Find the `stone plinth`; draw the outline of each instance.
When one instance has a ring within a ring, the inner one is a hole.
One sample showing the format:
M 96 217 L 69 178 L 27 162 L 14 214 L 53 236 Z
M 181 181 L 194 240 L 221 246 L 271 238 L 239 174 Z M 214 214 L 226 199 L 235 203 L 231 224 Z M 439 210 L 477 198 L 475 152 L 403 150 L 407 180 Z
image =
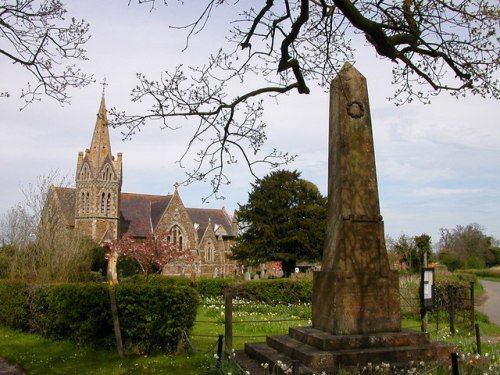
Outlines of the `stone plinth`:
M 402 367 L 408 366 L 409 362 L 423 361 L 427 363 L 441 361 L 445 362 L 449 360 L 449 354 L 454 348 L 449 345 L 430 342 L 428 334 L 406 330 L 394 332 L 352 335 L 335 335 L 309 327 L 291 328 L 288 335 L 268 336 L 265 343 L 245 344 L 245 352 L 237 352 L 236 357 L 245 358 L 248 362 L 248 357 L 254 358 L 257 363 L 267 363 L 270 368 L 276 368 L 279 361 L 287 367 L 291 366 L 292 360 L 300 361 L 299 374 L 317 374 L 322 372 L 333 373 L 341 369 L 347 369 L 365 365 L 370 362 L 375 365 L 385 363 L 395 366 Z

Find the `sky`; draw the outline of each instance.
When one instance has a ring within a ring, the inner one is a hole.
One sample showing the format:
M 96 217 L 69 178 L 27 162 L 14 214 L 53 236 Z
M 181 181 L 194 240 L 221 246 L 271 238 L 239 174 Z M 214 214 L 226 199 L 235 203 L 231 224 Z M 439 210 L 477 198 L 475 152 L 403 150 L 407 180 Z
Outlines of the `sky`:
M 218 9 L 203 32 L 192 38 L 188 49 L 184 51 L 186 31 L 168 27 L 187 24 L 195 19 L 200 10 L 192 6 L 181 7 L 177 3 L 151 11 L 148 5 L 129 4 L 126 0 L 101 1 L 89 0 L 68 2 L 68 15 L 84 19 L 90 23 L 92 37 L 86 45 L 88 61 L 78 64 L 82 69 L 94 75 L 96 82 L 84 88 L 71 91 L 71 104 L 63 106 L 48 97 L 19 111 L 23 103 L 17 95 L 28 77 L 22 70 L 4 58 L 0 59 L 0 90 L 11 90 L 12 97 L 0 99 L 0 216 L 24 198 L 20 188 L 57 169 L 61 175 L 74 176 L 78 152 L 89 147 L 103 88 L 99 83 L 106 77 L 105 97 L 108 108 L 133 109 L 129 93 L 136 83 L 136 73 L 141 72 L 153 78 L 179 64 L 200 65 L 224 43 L 224 37 L 230 26 L 228 9 Z M 439 239 L 440 229 L 478 223 L 487 235 L 500 239 L 500 106 L 497 101 L 473 96 L 457 99 L 445 93 L 433 99 L 430 106 L 415 102 L 399 107 L 386 99 L 396 90 L 391 84 L 391 63 L 379 59 L 360 43 L 355 66 L 367 79 L 368 83 L 376 158 L 380 205 L 387 235 L 396 238 L 402 234 L 410 235 L 429 234 L 435 244 Z M 295 161 L 284 168 L 301 171 L 302 177 L 315 183 L 323 194 L 327 194 L 328 93 L 311 82 L 311 95 L 293 94 L 275 101 L 267 101 L 264 118 L 267 125 L 266 150 L 275 148 L 298 155 Z M 120 129 L 110 129 L 112 153 L 123 152 L 123 192 L 150 194 L 167 194 L 172 192 L 174 183 L 185 181 L 185 171 L 177 162 L 186 146 L 186 129 L 178 131 L 161 130 L 157 123 L 147 124 L 131 141 L 123 141 Z M 211 194 L 209 182 L 180 187 L 181 198 L 187 207 L 224 207 L 230 213 L 246 202 L 254 179 L 243 163 L 228 170 L 231 184 L 221 190 L 224 200 L 211 199 L 204 204 L 201 199 Z M 269 169 L 259 168 L 256 173 L 261 177 L 269 173 Z

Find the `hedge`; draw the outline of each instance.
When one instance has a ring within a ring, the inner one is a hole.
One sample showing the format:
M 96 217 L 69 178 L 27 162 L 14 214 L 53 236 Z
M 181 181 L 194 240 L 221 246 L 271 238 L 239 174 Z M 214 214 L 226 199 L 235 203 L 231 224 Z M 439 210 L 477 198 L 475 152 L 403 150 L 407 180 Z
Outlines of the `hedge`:
M 307 303 L 311 302 L 312 290 L 312 278 L 306 278 L 294 279 L 290 278 L 268 279 L 245 281 L 234 279 L 210 278 L 201 278 L 193 280 L 188 278 L 158 276 L 150 279 L 150 284 L 168 287 L 175 285 L 190 286 L 196 289 L 201 297 L 206 298 L 223 297 L 225 290 L 230 290 L 238 297 L 266 303 L 280 303 L 284 304 Z M 119 285 L 130 284 L 143 284 L 144 278 L 140 275 L 128 278 Z
M 196 316 L 198 301 L 198 294 L 193 288 L 180 285 L 173 285 L 167 288 L 162 286 L 143 284 L 118 285 L 116 291 L 122 336 L 126 347 L 134 348 L 142 352 L 148 352 L 158 350 L 175 351 L 184 331 L 188 334 L 194 323 Z
M 29 287 L 27 283 L 7 280 L 1 280 L 0 285 L 0 323 L 15 329 L 26 330 L 28 326 L 28 303 Z
M 0 280 L 0 322 L 10 327 L 38 334 L 53 339 L 67 339 L 90 346 L 108 347 L 114 343 L 114 334 L 110 306 L 109 285 L 101 283 L 78 283 L 51 285 L 33 285 Z M 185 285 L 172 285 L 168 288 L 159 285 L 139 284 L 124 284 L 116 287 L 116 296 L 123 340 L 127 349 L 142 353 L 154 351 L 172 351 L 176 349 L 183 332 L 189 333 L 194 323 L 199 298 L 195 289 Z

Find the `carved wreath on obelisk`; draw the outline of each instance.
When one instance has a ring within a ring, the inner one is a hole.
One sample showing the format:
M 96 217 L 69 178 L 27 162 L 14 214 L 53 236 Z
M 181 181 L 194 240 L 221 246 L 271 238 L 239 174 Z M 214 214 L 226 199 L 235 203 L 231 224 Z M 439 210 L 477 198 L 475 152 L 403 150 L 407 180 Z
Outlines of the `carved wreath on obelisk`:
M 351 101 L 347 104 L 347 111 L 350 117 L 355 118 L 360 118 L 364 115 L 365 111 L 363 104 L 359 101 L 355 100 Z

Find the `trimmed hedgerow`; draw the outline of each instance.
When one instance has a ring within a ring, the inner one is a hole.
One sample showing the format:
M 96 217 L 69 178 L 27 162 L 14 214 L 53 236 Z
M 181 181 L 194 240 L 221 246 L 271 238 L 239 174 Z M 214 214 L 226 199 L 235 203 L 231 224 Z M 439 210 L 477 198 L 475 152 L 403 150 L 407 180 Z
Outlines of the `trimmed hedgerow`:
M 268 303 L 294 304 L 297 303 L 310 303 L 312 294 L 312 279 L 286 279 L 257 280 L 235 285 L 230 287 L 235 294 L 243 298 Z
M 29 290 L 29 285 L 23 282 L 5 280 L 0 280 L 0 323 L 13 328 L 16 329 L 26 330 L 28 326 L 28 312 Z
M 207 278 L 201 278 L 195 281 L 195 286 L 200 295 L 206 298 L 212 298 L 222 296 L 226 287 L 234 284 L 238 281 L 234 279 Z
M 123 340 L 126 347 L 135 351 L 144 352 L 159 351 L 175 351 L 182 337 L 183 332 L 189 333 L 194 323 L 199 299 L 197 293 L 193 288 L 175 285 L 167 288 L 162 286 L 143 284 L 123 284 L 116 287 L 117 301 Z
M 34 310 L 35 320 L 31 325 L 36 332 L 52 339 L 67 339 L 79 343 L 97 346 L 108 346 L 112 339 L 112 326 L 108 288 L 106 284 L 94 283 L 77 283 L 71 284 L 50 285 L 39 288 L 37 298 L 33 300 L 32 306 Z
M 39 334 L 52 339 L 67 339 L 90 346 L 107 347 L 114 343 L 114 334 L 111 314 L 109 285 L 101 283 L 80 283 L 31 286 L 27 284 L 4 281 L 0 281 L 0 323 L 14 328 Z M 122 334 L 126 348 L 143 353 L 157 350 L 170 351 L 176 349 L 183 332 L 189 333 L 194 323 L 199 298 L 195 289 L 185 285 L 175 285 L 165 286 L 145 284 L 124 284 L 116 287 L 117 304 Z

